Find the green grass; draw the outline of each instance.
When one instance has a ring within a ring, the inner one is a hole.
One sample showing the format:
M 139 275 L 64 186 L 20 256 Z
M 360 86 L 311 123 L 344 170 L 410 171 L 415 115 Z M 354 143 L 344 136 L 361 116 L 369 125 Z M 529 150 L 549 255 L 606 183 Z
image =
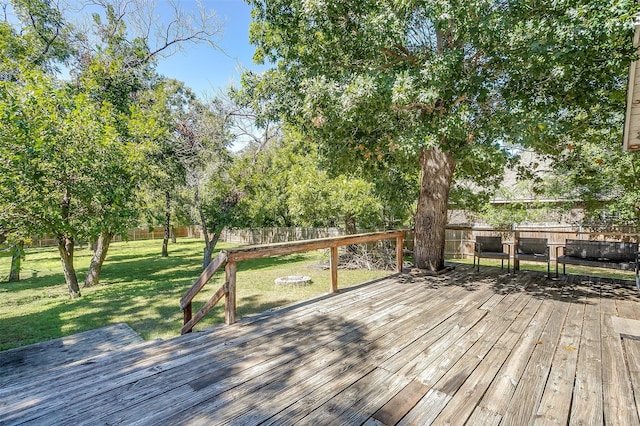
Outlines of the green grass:
M 579 275 L 593 277 L 598 277 L 621 280 L 635 281 L 635 275 L 634 271 L 628 271 L 603 268 L 598 268 L 570 265 L 566 265 L 566 271 L 567 275 Z M 540 262 L 530 262 L 520 261 L 520 270 L 524 271 L 528 270 L 546 273 L 547 269 L 546 263 Z M 481 266 L 489 266 L 500 267 L 501 263 L 500 260 L 488 259 L 482 259 Z M 466 259 L 449 259 L 448 261 L 455 263 L 461 263 L 469 265 L 473 265 L 473 258 Z M 551 261 L 551 274 L 555 277 L 555 262 Z M 562 276 L 562 265 L 559 265 L 558 271 L 560 276 Z M 510 265 L 513 267 L 513 260 Z M 507 265 L 505 260 L 505 270 Z
M 153 240 L 113 243 L 102 271 L 100 285 L 90 288 L 82 288 L 82 297 L 74 300 L 69 299 L 56 248 L 33 248 L 27 250 L 19 283 L 7 283 L 9 258 L 0 259 L 0 350 L 31 344 L 125 321 L 145 339 L 170 338 L 178 335 L 182 324 L 182 313 L 179 308 L 179 300 L 201 272 L 202 241 L 193 239 L 180 239 L 169 247 L 170 256 L 166 259 L 160 256 L 162 240 Z M 317 267 L 318 262 L 329 260 L 323 250 L 286 256 L 245 261 L 238 264 L 237 283 L 237 318 L 326 293 L 329 288 L 330 272 Z M 387 275 L 388 271 L 357 271 L 339 270 L 339 289 Z M 194 314 L 222 284 L 225 275 L 222 271 L 212 279 L 194 301 Z M 276 286 L 273 279 L 287 275 L 309 275 L 313 281 L 310 286 Z M 223 322 L 225 306 L 220 302 L 195 328 L 200 329 Z M 80 281 L 84 278 L 92 254 L 87 248 L 76 250 L 75 263 Z M 217 248 L 227 248 L 233 245 L 220 243 Z

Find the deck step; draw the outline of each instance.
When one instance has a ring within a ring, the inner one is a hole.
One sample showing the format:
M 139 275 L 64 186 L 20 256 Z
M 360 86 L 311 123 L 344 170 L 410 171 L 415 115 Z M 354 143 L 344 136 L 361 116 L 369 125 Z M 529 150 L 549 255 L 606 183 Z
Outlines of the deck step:
M 19 378 L 23 379 L 27 376 L 35 376 L 59 366 L 71 364 L 106 353 L 120 350 L 133 345 L 141 344 L 145 341 L 132 329 L 125 323 L 119 323 L 60 338 L 25 346 L 0 352 L 0 388 Z

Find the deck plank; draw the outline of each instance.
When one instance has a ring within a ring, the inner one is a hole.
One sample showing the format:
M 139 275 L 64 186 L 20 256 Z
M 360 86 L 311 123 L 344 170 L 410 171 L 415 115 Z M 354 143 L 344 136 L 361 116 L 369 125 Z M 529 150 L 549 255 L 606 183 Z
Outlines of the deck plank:
M 244 318 L 232 326 L 216 327 L 165 341 L 137 343 L 130 347 L 96 351 L 32 372 L 18 368 L 0 390 L 0 423 L 95 424 L 231 424 L 235 425 L 364 424 L 371 426 L 417 424 L 640 424 L 640 342 L 634 334 L 640 314 L 640 301 L 634 288 L 614 280 L 570 276 L 557 282 L 535 272 L 513 275 L 497 268 L 483 267 L 480 272 L 459 264 L 453 272 L 435 277 L 396 275 L 337 293 Z
M 209 409 L 222 410 L 222 402 L 225 392 L 231 390 L 236 391 L 235 387 L 252 386 L 255 378 L 261 375 L 260 379 L 264 384 L 282 382 L 282 377 L 287 377 L 292 366 L 286 364 L 297 362 L 305 362 L 306 357 L 314 357 L 319 347 L 326 347 L 336 340 L 342 342 L 342 348 L 335 353 L 341 353 L 352 347 L 358 350 L 358 339 L 362 336 L 355 331 L 366 326 L 375 327 L 378 333 L 387 333 L 393 330 L 395 317 L 393 312 L 399 312 L 407 309 L 392 298 L 388 298 L 387 303 L 390 310 L 384 311 L 373 311 L 364 317 L 360 313 L 351 311 L 349 317 L 344 317 L 338 321 L 308 325 L 315 331 L 311 333 L 308 329 L 300 329 L 305 335 L 304 341 L 299 338 L 289 338 L 295 346 L 301 348 L 292 354 L 292 358 L 282 359 L 269 359 L 268 364 L 273 364 L 274 368 L 265 369 L 263 364 L 257 365 L 254 370 L 243 372 L 214 383 L 202 389 L 194 399 L 190 400 L 190 404 L 205 404 L 208 399 L 215 398 L 220 400 L 220 404 L 209 405 L 208 409 L 204 409 L 200 415 L 204 417 Z M 177 410 L 172 407 L 155 406 L 153 400 L 144 405 L 146 410 L 154 411 L 154 417 L 160 420 L 169 412 Z M 255 405 L 253 402 L 245 403 L 236 396 L 223 406 L 225 410 L 232 410 L 234 405 L 240 407 L 237 416 L 244 410 Z M 258 388 L 251 388 L 252 395 L 256 395 L 263 391 Z M 421 298 L 417 298 L 416 303 L 423 301 L 427 304 L 428 294 Z M 271 346 L 281 346 L 272 340 L 263 344 Z M 438 298 L 433 298 L 434 303 L 438 303 Z M 266 398 L 269 402 L 273 402 L 273 398 Z M 245 391 L 244 395 L 250 395 L 249 391 Z M 283 402 L 285 398 L 279 398 L 279 402 Z M 268 387 L 266 393 L 272 392 Z M 336 335 L 336 331 L 342 334 Z
M 500 368 L 494 379 L 471 415 L 469 420 L 480 415 L 474 412 L 482 410 L 483 417 L 491 413 L 502 418 L 519 383 L 532 353 L 540 339 L 544 327 L 547 323 L 553 311 L 554 306 L 548 301 L 543 301 L 524 331 L 518 338 L 513 347 L 507 349 L 511 352 Z
M 76 334 L 72 336 L 64 337 L 5 351 L 0 352 L 0 389 L 10 386 L 14 383 L 24 380 L 28 377 L 39 376 L 56 367 L 68 365 L 89 357 L 107 352 L 115 352 L 123 348 L 143 342 L 141 337 L 125 323 L 120 323 Z
M 534 421 L 537 425 L 549 425 L 553 424 L 566 425 L 570 415 L 569 408 L 571 404 L 581 336 L 584 314 L 584 303 L 572 303 L 569 307 L 568 314 L 553 358 L 549 375 Z
M 298 399 L 295 403 L 273 416 L 265 425 L 280 424 L 292 424 L 301 419 L 310 410 L 314 410 L 333 398 L 365 374 L 383 361 L 387 360 L 423 336 L 431 332 L 440 333 L 440 330 L 445 330 L 452 326 L 456 320 L 455 314 L 461 309 L 461 304 L 438 303 L 434 310 L 427 310 L 430 314 L 428 323 L 424 321 L 424 313 L 419 310 L 415 312 L 417 321 L 413 318 L 408 318 L 398 324 L 394 331 L 385 335 L 381 340 L 372 342 L 381 350 L 377 352 L 369 353 L 365 362 L 358 362 L 354 368 L 343 369 L 339 376 L 329 382 L 321 388 L 317 388 L 309 394 Z M 450 294 L 455 297 L 456 292 L 453 288 Z
M 387 401 L 408 384 L 409 379 L 399 374 L 390 373 L 383 369 L 377 368 L 350 386 L 328 402 L 311 412 L 295 424 L 306 425 L 338 425 L 362 424 L 370 417 L 370 413 L 378 410 Z
M 347 365 L 339 365 L 336 373 L 346 377 L 351 377 L 353 383 L 375 368 L 375 364 L 368 365 L 364 363 L 364 370 L 359 368 L 360 373 L 353 376 L 349 370 L 355 365 L 361 364 L 365 353 L 369 359 L 377 360 L 376 353 L 370 353 L 371 349 L 376 347 L 375 342 L 379 337 L 393 333 L 396 325 L 392 322 L 393 318 L 389 318 L 387 322 L 388 328 L 365 318 L 360 318 L 366 326 L 361 327 L 361 330 L 355 330 L 344 334 L 333 342 L 339 342 L 339 345 L 329 343 L 327 347 L 339 353 L 356 355 L 355 360 Z M 254 419 L 266 411 L 264 405 L 269 405 L 270 410 L 278 410 L 273 404 L 277 404 L 285 409 L 288 400 L 291 405 L 305 396 L 305 391 L 300 392 L 302 388 L 308 389 L 313 387 L 299 384 L 295 393 L 289 399 L 279 392 L 277 399 L 268 397 L 272 390 L 268 388 L 255 392 L 250 396 L 252 400 L 263 393 L 268 394 L 263 398 L 258 398 L 262 401 L 260 408 L 251 410 L 247 407 L 255 407 L 255 403 L 236 398 L 230 403 L 226 409 L 233 410 L 233 416 L 238 417 L 233 422 L 246 422 L 245 413 L 249 413 L 248 417 Z M 405 312 L 415 312 L 416 308 L 427 309 L 431 306 L 440 305 L 446 308 L 450 305 L 429 296 L 405 301 L 408 305 L 399 307 Z M 223 421 L 219 416 L 220 410 L 216 407 L 216 422 Z M 322 376 L 331 378 L 329 369 L 322 372 Z M 389 302 L 392 308 L 398 308 L 395 303 Z M 360 341 L 366 342 L 364 346 L 358 343 Z M 205 411 L 201 416 L 207 416 Z M 247 420 L 246 424 L 253 424 Z M 282 375 L 287 375 L 286 370 Z M 333 330 L 337 327 L 329 327 Z M 386 351 L 386 347 L 380 347 Z M 457 291 L 453 291 L 454 296 Z M 352 347 L 348 344 L 352 342 Z
M 603 423 L 603 399 L 602 376 L 602 364 L 603 364 L 601 343 L 600 298 L 591 297 L 585 305 L 581 339 L 578 354 L 578 360 L 576 368 L 571 410 L 569 421 L 569 425 L 583 425 Z
M 84 404 L 75 404 L 71 410 L 85 411 L 105 406 L 94 399 L 89 400 L 84 389 L 89 386 L 103 394 L 110 392 L 116 400 L 120 399 L 121 386 L 134 382 L 138 393 L 144 387 L 139 384 L 147 377 L 155 378 L 160 372 L 168 372 L 159 379 L 173 387 L 179 386 L 174 380 L 185 375 L 176 368 L 187 366 L 192 369 L 194 374 L 198 373 L 198 360 L 206 360 L 217 356 L 223 369 L 230 366 L 224 361 L 229 357 L 245 362 L 245 357 L 237 358 L 228 349 L 237 345 L 240 349 L 257 339 L 265 343 L 273 343 L 275 338 L 287 342 L 287 337 L 305 330 L 309 322 L 321 323 L 325 320 L 331 322 L 331 318 L 324 315 L 316 317 L 312 315 L 304 317 L 306 322 L 299 323 L 295 320 L 282 321 L 274 332 L 267 335 L 261 330 L 248 330 L 242 335 L 244 330 L 240 329 L 240 337 L 230 340 L 208 342 L 207 339 L 199 339 L 199 345 L 169 347 L 170 352 L 156 352 L 152 358 L 146 357 L 120 360 L 127 364 L 127 369 L 121 370 L 114 369 L 107 363 L 98 368 L 92 365 L 88 367 L 94 371 L 84 373 L 100 380 L 98 385 L 85 381 L 73 381 L 73 375 L 66 381 L 59 381 L 57 386 L 37 392 L 33 392 L 33 398 L 27 401 L 32 407 L 13 406 L 13 412 L 20 411 L 24 417 L 31 409 L 36 417 L 47 407 L 51 409 L 64 407 L 64 399 L 55 397 L 56 393 L 74 398 L 79 402 L 88 399 Z M 367 307 L 361 303 L 356 311 L 349 304 L 345 304 L 341 309 L 354 315 L 359 315 Z M 254 349 L 254 352 L 260 352 L 252 365 L 245 363 L 245 369 L 261 362 L 264 349 Z M 12 389 L 5 389 L 6 394 L 4 398 L 6 406 L 12 406 Z M 45 406 L 41 403 L 36 406 L 33 402 L 38 400 L 40 394 L 46 396 L 49 406 Z M 152 387 L 152 393 L 146 396 L 151 397 L 166 389 Z M 206 363 L 201 366 L 205 371 L 211 367 Z M 289 345 L 296 346 L 296 341 L 290 338 Z M 385 289 L 390 294 L 399 294 L 389 289 Z M 318 336 L 307 336 L 308 339 L 315 340 Z M 235 367 L 229 372 L 238 372 Z M 333 336 L 326 337 L 329 341 Z
M 255 375 L 264 374 L 286 362 L 297 359 L 306 352 L 311 352 L 332 341 L 336 336 L 333 332 L 336 328 L 347 334 L 357 326 L 346 324 L 352 316 L 346 316 L 338 320 L 327 317 L 313 321 L 316 333 L 309 333 L 310 324 L 306 322 L 299 324 L 290 324 L 288 328 L 275 335 L 271 334 L 250 341 L 236 348 L 242 351 L 240 356 L 229 350 L 229 346 L 216 346 L 202 352 L 197 353 L 175 365 L 166 366 L 166 370 L 172 370 L 162 376 L 150 375 L 149 381 L 142 378 L 136 380 L 137 403 L 139 406 L 141 397 L 151 400 L 146 408 L 152 409 L 155 396 L 170 392 L 185 382 L 195 390 L 202 390 L 194 402 L 205 396 L 207 392 L 224 392 L 227 387 L 232 387 Z M 344 315 L 348 314 L 375 323 L 376 318 L 385 316 L 389 312 L 381 311 L 370 311 L 365 315 L 366 307 L 358 310 L 345 308 Z M 110 393 L 112 399 L 120 398 L 120 387 L 114 386 Z M 400 305 L 394 305 L 393 298 L 387 298 L 389 306 L 399 312 L 404 308 Z M 206 361 L 214 358 L 218 361 L 213 366 Z M 160 406 L 163 411 L 172 410 L 172 407 Z M 147 394 L 141 394 L 142 389 L 148 390 Z M 121 410 L 126 407 L 114 405 Z M 107 412 L 102 415 L 109 416 L 112 414 Z
M 464 369 L 458 374 L 458 367 L 451 369 L 448 373 L 436 387 L 446 393 L 452 396 L 451 400 L 437 417 L 436 421 L 446 424 L 464 421 L 470 417 L 478 403 L 502 366 L 520 337 L 542 303 L 539 299 L 533 299 L 526 297 L 522 297 L 518 300 L 527 304 L 518 312 L 520 304 L 512 305 L 507 313 L 503 322 L 506 329 L 502 331 L 498 329 L 494 329 L 495 334 L 487 339 L 498 338 L 485 355 L 482 354 L 483 349 L 476 353 L 472 352 L 467 355 L 469 359 L 465 360 Z M 515 318 L 510 321 L 510 315 L 515 314 Z M 472 358 L 477 355 L 476 361 Z
M 603 363 L 603 399 L 607 402 L 604 406 L 604 415 L 605 423 L 609 424 L 640 425 L 640 421 L 633 397 L 633 393 L 622 347 L 622 336 L 614 329 L 613 319 L 617 314 L 614 299 L 603 299 L 601 303 L 602 309 L 601 323 L 602 343 L 602 357 L 609 362 Z
M 548 303 L 553 306 L 551 315 L 531 354 L 517 387 L 511 398 L 510 403 L 501 420 L 507 424 L 529 424 L 533 422 L 538 405 L 543 393 L 551 367 L 552 360 L 556 350 L 562 329 L 568 312 L 569 304 L 564 303 L 551 299 Z
M 636 406 L 636 411 L 640 413 L 640 341 L 635 339 L 623 339 L 623 343 L 625 347 L 626 351 L 630 377 Z

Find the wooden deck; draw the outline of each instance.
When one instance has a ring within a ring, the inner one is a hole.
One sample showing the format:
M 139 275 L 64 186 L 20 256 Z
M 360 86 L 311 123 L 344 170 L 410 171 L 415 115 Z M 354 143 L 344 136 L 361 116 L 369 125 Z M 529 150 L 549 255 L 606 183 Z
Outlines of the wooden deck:
M 395 276 L 308 302 L 246 318 L 232 326 L 223 326 L 161 342 L 144 342 L 79 359 L 67 359 L 66 365 L 21 363 L 10 370 L 0 370 L 0 424 L 201 424 L 205 425 L 308 424 L 320 425 L 465 424 L 475 425 L 580 424 L 640 425 L 640 302 L 634 284 L 572 277 L 569 281 L 551 281 L 536 273 L 507 274 L 499 269 L 482 268 L 479 273 L 459 264 L 451 274 L 435 277 Z M 0 363 L 9 359 L 0 352 Z

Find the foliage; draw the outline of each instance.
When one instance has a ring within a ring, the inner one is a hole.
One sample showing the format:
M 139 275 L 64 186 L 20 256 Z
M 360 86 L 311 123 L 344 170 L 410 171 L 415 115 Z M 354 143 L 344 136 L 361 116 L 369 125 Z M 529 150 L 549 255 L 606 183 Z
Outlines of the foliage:
M 2 128 L 2 197 L 3 213 L 10 216 L 2 222 L 17 225 L 32 234 L 48 233 L 52 234 L 71 233 L 80 238 L 89 238 L 98 222 L 89 219 L 103 216 L 101 210 L 119 197 L 120 185 L 104 185 L 104 182 L 119 183 L 113 179 L 121 179 L 125 184 L 128 180 L 127 169 L 132 153 L 129 146 L 121 144 L 116 136 L 114 123 L 108 106 L 99 106 L 92 102 L 84 94 L 71 95 L 48 77 L 35 71 L 25 71 L 22 75 L 20 86 L 5 82 L 0 83 L 0 111 L 4 124 Z M 65 199 L 68 205 L 62 206 Z
M 252 227 L 271 226 L 348 226 L 366 228 L 375 228 L 383 225 L 383 212 L 382 203 L 376 192 L 373 184 L 354 174 L 342 174 L 335 176 L 322 168 L 323 163 L 314 145 L 304 141 L 296 132 L 286 130 L 281 139 L 273 142 L 258 153 L 249 149 L 241 155 L 233 169 L 241 188 L 242 198 L 238 206 L 235 225 Z
M 200 14 L 200 20 L 188 22 L 176 9 L 176 17 L 163 31 L 153 22 L 135 21 L 135 11 L 151 11 L 141 2 L 115 2 L 99 0 L 89 28 L 81 32 L 64 21 L 65 14 L 54 3 L 44 0 L 13 0 L 16 20 L 6 20 L 0 24 L 0 48 L 4 59 L 0 69 L 0 112 L 8 125 L 2 129 L 0 152 L 3 162 L 3 192 L 1 196 L 0 233 L 25 235 L 48 233 L 57 236 L 66 278 L 71 296 L 80 295 L 73 260 L 73 248 L 78 239 L 97 240 L 107 239 L 102 257 L 91 264 L 100 269 L 111 236 L 125 233 L 139 218 L 138 195 L 142 182 L 151 178 L 143 156 L 163 144 L 162 132 L 143 135 L 154 112 L 150 105 L 137 106 L 143 95 L 159 83 L 155 72 L 155 59 L 183 43 L 194 42 L 213 43 L 220 27 L 210 14 Z M 71 81 L 62 81 L 55 70 L 61 63 L 70 69 Z M 138 31 L 129 31 L 127 23 L 131 24 Z
M 515 159 L 505 147 L 510 145 L 530 147 L 551 157 L 561 153 L 568 136 L 594 129 L 609 129 L 626 68 L 634 54 L 631 42 L 632 22 L 639 5 L 632 1 L 533 2 L 455 1 L 356 1 L 248 0 L 253 7 L 251 40 L 257 47 L 255 59 L 276 64 L 262 76 L 247 74 L 242 82 L 249 98 L 254 98 L 266 116 L 283 118 L 317 142 L 335 165 L 350 169 L 354 163 L 363 169 L 387 168 L 405 173 L 417 170 L 420 158 L 423 176 L 416 217 L 416 262 L 434 269 L 442 265 L 444 245 L 442 227 L 449 192 L 458 205 L 477 205 L 487 197 L 481 193 L 499 186 L 504 167 Z M 453 170 L 454 180 L 451 186 L 446 175 Z
M 590 136 L 578 141 L 573 139 L 555 163 L 556 177 L 550 184 L 550 191 L 561 196 L 581 201 L 585 208 L 585 224 L 594 227 L 606 227 L 614 225 L 629 225 L 638 226 L 640 222 L 640 193 L 638 183 L 640 179 L 640 160 L 636 153 L 623 152 L 621 148 L 622 118 L 610 133 Z

